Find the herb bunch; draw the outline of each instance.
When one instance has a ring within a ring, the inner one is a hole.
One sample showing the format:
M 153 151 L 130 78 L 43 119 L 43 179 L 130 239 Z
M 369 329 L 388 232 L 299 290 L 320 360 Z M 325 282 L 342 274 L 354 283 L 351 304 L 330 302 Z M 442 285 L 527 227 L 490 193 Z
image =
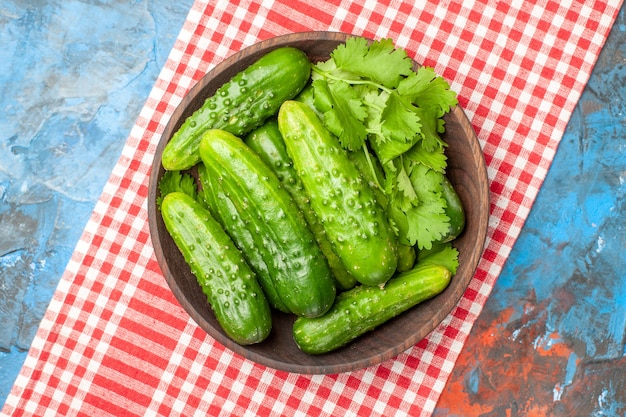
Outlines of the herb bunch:
M 375 179 L 375 186 L 384 193 L 386 210 L 393 223 L 401 243 L 428 250 L 448 232 L 450 218 L 445 214 L 446 202 L 442 195 L 442 180 L 447 164 L 445 153 L 446 144 L 441 136 L 445 129 L 444 115 L 458 103 L 457 96 L 448 83 L 431 68 L 422 66 L 415 69 L 405 50 L 395 47 L 390 38 L 371 42 L 363 38 L 353 37 L 337 47 L 328 60 L 314 64 L 312 74 L 312 100 L 325 125 L 338 139 L 341 146 L 349 152 L 364 152 L 370 171 L 367 176 Z

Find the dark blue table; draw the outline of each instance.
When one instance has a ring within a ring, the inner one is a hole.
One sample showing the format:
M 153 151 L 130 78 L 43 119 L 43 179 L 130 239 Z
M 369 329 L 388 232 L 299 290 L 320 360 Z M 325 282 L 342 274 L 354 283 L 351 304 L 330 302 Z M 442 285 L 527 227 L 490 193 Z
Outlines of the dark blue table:
M 6 0 L 0 8 L 0 135 L 0 404 L 4 403 L 42 316 L 96 202 L 193 1 L 169 2 L 164 0 L 138 1 L 132 8 L 122 3 L 96 5 L 72 0 L 35 6 L 26 1 Z M 626 179 L 626 27 L 623 9 L 587 88 L 573 116 L 540 195 L 485 309 L 475 326 L 437 408 L 436 415 L 517 415 L 529 410 L 571 411 L 575 401 L 585 402 L 584 415 L 615 410 L 624 415 L 626 384 L 624 350 L 626 303 L 624 188 Z

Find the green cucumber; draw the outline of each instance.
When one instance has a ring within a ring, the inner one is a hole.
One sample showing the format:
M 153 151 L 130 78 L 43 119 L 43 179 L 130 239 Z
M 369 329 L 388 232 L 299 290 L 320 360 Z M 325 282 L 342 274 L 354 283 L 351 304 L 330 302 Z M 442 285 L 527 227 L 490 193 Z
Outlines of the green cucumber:
M 242 250 L 247 261 L 253 268 L 271 307 L 282 312 L 289 313 L 290 309 L 283 303 L 274 285 L 271 272 L 268 265 L 264 259 L 263 249 L 256 245 L 255 238 L 253 234 L 238 214 L 238 209 L 231 200 L 223 192 L 217 176 L 209 172 L 204 164 L 197 164 L 199 178 L 201 185 L 201 195 L 206 205 L 218 221 L 223 225 L 228 221 L 228 233 L 236 238 L 238 242 L 238 247 Z
M 308 197 L 304 191 L 302 183 L 293 166 L 293 162 L 289 156 L 276 119 L 271 118 L 244 138 L 245 143 L 260 156 L 267 165 L 273 169 L 304 215 L 308 224 L 329 264 L 335 278 L 338 289 L 346 290 L 355 286 L 356 280 L 352 277 L 334 252 L 325 234 L 324 229 L 310 206 Z
M 450 220 L 449 231 L 441 240 L 441 242 L 449 242 L 457 238 L 465 228 L 465 213 L 463 205 L 455 189 L 445 174 L 442 174 L 442 188 L 443 190 L 442 195 L 446 201 L 446 205 L 445 212 Z
M 395 235 L 389 224 L 385 211 L 377 202 L 373 191 L 336 139 L 324 126 L 314 111 L 307 104 L 289 99 L 281 107 L 278 114 L 279 129 L 284 139 L 289 155 L 309 197 L 311 206 L 325 230 L 334 251 L 347 269 L 357 281 L 363 284 L 381 286 L 393 275 L 397 266 L 397 247 Z
M 384 174 L 378 158 L 370 152 L 368 148 L 364 146 L 364 148 L 354 151 L 347 152 L 350 158 L 367 181 L 369 185 L 374 191 L 377 201 L 383 208 L 387 206 L 388 200 L 386 195 L 382 187 L 384 183 Z
M 293 334 L 296 344 L 303 352 L 315 355 L 330 352 L 346 345 L 360 336 L 384 323 L 420 303 L 441 293 L 448 285 L 452 276 L 451 272 L 446 268 L 440 265 L 429 265 L 421 266 L 417 265 L 414 269 L 397 275 L 390 279 L 384 288 L 372 286 L 359 286 L 339 294 L 333 306 L 324 316 L 317 318 L 297 318 L 293 326 Z
M 166 228 L 194 274 L 212 309 L 218 322 L 229 338 L 242 345 L 247 345 L 261 342 L 269 335 L 272 325 L 271 310 L 263 292 L 252 270 L 223 228 L 200 203 L 185 193 L 178 191 L 167 194 L 162 200 L 161 211 Z
M 355 164 L 370 186 L 374 191 L 377 201 L 383 208 L 387 207 L 388 200 L 386 195 L 381 188 L 384 181 L 384 176 L 382 168 L 377 157 L 371 154 L 367 148 L 363 148 L 365 149 L 348 152 L 349 157 Z M 417 253 L 414 247 L 408 244 L 398 241 L 397 249 L 398 253 L 398 261 L 397 272 L 403 272 L 411 269 L 415 262 Z
M 414 246 L 411 246 L 403 244 L 398 244 L 398 261 L 397 272 L 404 272 L 412 269 L 415 264 L 417 257 L 417 252 Z
M 301 212 L 274 172 L 239 138 L 225 131 L 212 129 L 203 134 L 199 149 L 202 161 L 208 175 L 216 185 L 208 192 L 214 194 L 205 199 L 222 225 L 246 256 L 253 251 L 258 251 L 264 264 L 259 269 L 250 256 L 248 260 L 255 271 L 267 270 L 272 284 L 279 298 L 291 313 L 301 316 L 313 317 L 324 314 L 333 303 L 336 292 L 331 270 Z
M 174 134 L 163 150 L 162 163 L 165 170 L 185 170 L 199 163 L 198 147 L 202 133 L 211 128 L 219 128 L 230 132 L 237 136 L 242 136 L 263 123 L 267 118 L 275 114 L 283 101 L 295 97 L 309 81 L 311 68 L 311 64 L 307 56 L 301 50 L 291 47 L 280 47 L 266 54 L 236 75 L 216 91 L 214 95 L 206 99 L 203 105 L 190 116 Z

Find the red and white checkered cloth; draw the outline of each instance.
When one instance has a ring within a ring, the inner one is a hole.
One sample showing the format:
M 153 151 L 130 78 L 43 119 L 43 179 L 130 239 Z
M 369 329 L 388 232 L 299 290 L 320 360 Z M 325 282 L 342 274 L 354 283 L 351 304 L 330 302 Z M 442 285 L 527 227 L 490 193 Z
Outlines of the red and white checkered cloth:
M 486 300 L 521 229 L 549 167 L 564 130 L 621 5 L 621 1 L 531 0 L 512 2 L 480 0 L 358 0 L 245 0 L 217 1 L 197 0 L 145 105 L 62 278 L 26 360 L 2 411 L 3 415 L 46 415 L 123 416 L 127 415 L 350 416 L 430 415 L 469 333 Z M 147 219 L 148 176 L 157 144 L 170 116 L 189 88 L 217 63 L 243 47 L 276 35 L 309 30 L 341 31 L 376 38 L 391 38 L 419 62 L 432 67 L 451 82 L 481 141 L 488 166 L 492 207 L 487 247 L 474 278 L 456 309 L 430 336 L 396 358 L 364 370 L 336 375 L 305 376 L 270 369 L 239 357 L 207 336 L 183 311 L 168 288 L 155 259 Z

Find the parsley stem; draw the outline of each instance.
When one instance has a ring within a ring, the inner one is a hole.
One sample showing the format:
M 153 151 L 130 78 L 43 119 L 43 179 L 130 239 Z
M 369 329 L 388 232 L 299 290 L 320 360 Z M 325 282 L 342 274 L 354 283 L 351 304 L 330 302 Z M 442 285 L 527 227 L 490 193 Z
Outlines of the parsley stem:
M 378 188 L 381 190 L 384 190 L 382 186 L 378 180 L 378 176 L 376 170 L 373 165 L 370 154 L 367 148 L 367 145 L 364 143 L 362 146 L 363 151 L 366 157 L 369 167 L 370 168 L 373 180 Z
M 334 75 L 331 71 L 322 71 L 318 66 L 313 66 L 312 70 L 323 77 L 335 81 L 343 81 L 349 84 L 354 85 L 369 85 L 379 89 L 388 93 L 392 93 L 392 90 L 380 84 L 370 80 L 362 79 L 352 79 L 346 78 L 339 76 Z

